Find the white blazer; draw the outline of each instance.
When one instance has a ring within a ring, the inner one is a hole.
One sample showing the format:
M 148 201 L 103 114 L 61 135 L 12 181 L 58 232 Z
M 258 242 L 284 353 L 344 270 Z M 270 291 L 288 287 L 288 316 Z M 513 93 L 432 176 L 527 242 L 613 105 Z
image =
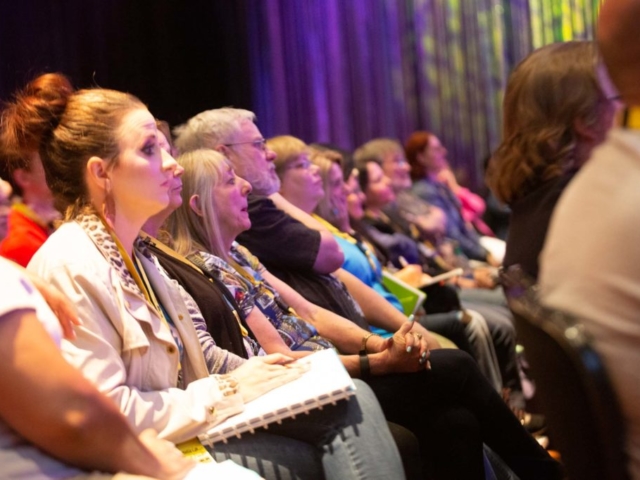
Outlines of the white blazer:
M 138 290 L 126 281 L 121 265 L 122 260 L 109 235 L 98 220 L 95 232 L 75 222 L 65 223 L 48 239 L 33 258 L 28 268 L 65 293 L 76 306 L 82 325 L 76 328 L 77 338 L 73 341 L 63 341 L 62 349 L 66 359 L 75 366 L 104 393 L 113 400 L 138 432 L 146 428 L 155 428 L 162 437 L 175 442 L 186 441 L 243 409 L 240 394 L 224 396 L 219 387 L 217 375 L 210 375 L 189 311 L 179 288 L 159 271 L 153 258 L 139 257 L 156 295 L 173 321 L 185 348 L 181 364 L 179 351 L 169 328 Z M 239 364 L 228 352 L 218 349 L 219 355 L 230 356 L 219 363 L 224 365 Z M 179 364 L 182 368 L 184 389 L 177 388 Z

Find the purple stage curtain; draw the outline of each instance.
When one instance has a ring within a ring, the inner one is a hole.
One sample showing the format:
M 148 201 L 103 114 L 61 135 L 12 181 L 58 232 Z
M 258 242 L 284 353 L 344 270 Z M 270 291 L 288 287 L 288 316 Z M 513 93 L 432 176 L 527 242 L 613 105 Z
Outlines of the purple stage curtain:
M 482 161 L 500 141 L 501 103 L 506 79 L 511 69 L 534 48 L 551 42 L 592 37 L 600 0 L 245 0 L 253 103 L 260 127 L 266 136 L 292 134 L 308 142 L 331 142 L 350 150 L 373 138 L 382 136 L 396 138 L 403 142 L 413 130 L 426 129 L 438 135 L 448 150 L 452 166 L 467 172 L 470 186 L 482 184 Z

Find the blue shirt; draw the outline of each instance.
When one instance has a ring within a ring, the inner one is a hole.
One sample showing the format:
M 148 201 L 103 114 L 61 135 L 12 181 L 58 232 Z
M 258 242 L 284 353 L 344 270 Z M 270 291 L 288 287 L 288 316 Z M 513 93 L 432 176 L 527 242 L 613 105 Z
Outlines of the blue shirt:
M 404 310 L 398 298 L 386 289 L 381 282 L 381 276 L 382 272 L 380 263 L 374 255 L 367 256 L 356 244 L 340 236 L 334 235 L 336 239 L 343 251 L 345 259 L 342 267 L 380 294 L 396 308 L 404 314 Z M 393 334 L 377 327 L 370 326 L 371 332 L 375 333 L 385 338 L 391 337 Z

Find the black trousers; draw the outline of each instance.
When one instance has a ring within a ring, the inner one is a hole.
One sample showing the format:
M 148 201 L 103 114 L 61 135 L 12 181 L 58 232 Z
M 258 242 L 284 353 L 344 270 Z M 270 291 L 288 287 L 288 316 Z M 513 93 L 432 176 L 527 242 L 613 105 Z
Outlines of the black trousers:
M 454 342 L 459 349 L 472 355 L 472 350 L 466 330 L 465 326 L 458 318 L 460 311 L 456 310 L 451 312 L 422 315 L 415 318 L 419 323 L 428 330 L 441 335 Z
M 482 450 L 485 442 L 523 480 L 545 479 L 550 480 L 562 478 L 559 464 L 552 459 L 524 429 L 502 399 L 489 384 L 479 370 L 474 360 L 467 354 L 458 350 L 434 350 L 431 355 L 432 370 L 405 374 L 396 374 L 371 378 L 366 381 L 375 393 L 388 420 L 410 429 L 419 439 L 424 469 L 424 478 L 443 479 L 484 479 Z

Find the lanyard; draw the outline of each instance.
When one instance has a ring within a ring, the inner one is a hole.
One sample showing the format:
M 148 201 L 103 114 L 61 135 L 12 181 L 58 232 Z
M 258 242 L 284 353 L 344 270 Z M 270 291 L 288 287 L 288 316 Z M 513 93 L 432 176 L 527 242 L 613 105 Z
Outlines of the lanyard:
M 205 277 L 207 276 L 201 268 L 179 253 L 173 250 L 160 241 L 151 236 L 145 232 L 141 232 L 141 238 L 152 243 L 158 249 L 173 258 L 192 268 Z M 249 334 L 247 330 L 242 323 L 239 315 L 235 307 L 231 303 L 224 293 L 222 296 L 229 307 L 237 322 L 243 336 L 247 337 Z
M 380 279 L 380 274 L 375 254 L 372 247 L 366 242 L 338 229 L 321 217 L 315 214 L 311 216 L 321 223 L 329 232 L 338 237 L 343 239 L 356 246 L 365 256 L 372 270 L 378 279 Z
M 152 288 L 145 271 L 134 251 L 133 260 L 124 248 L 116 234 L 100 214 L 99 217 L 105 227 L 114 240 L 118 250 L 124 261 L 126 267 L 148 303 L 152 305 L 156 310 L 157 315 L 162 319 L 168 328 L 181 354 L 182 354 L 181 343 L 174 333 L 174 328 L 171 320 L 167 313 L 158 300 Z M 179 374 L 181 371 L 181 362 L 178 363 Z

